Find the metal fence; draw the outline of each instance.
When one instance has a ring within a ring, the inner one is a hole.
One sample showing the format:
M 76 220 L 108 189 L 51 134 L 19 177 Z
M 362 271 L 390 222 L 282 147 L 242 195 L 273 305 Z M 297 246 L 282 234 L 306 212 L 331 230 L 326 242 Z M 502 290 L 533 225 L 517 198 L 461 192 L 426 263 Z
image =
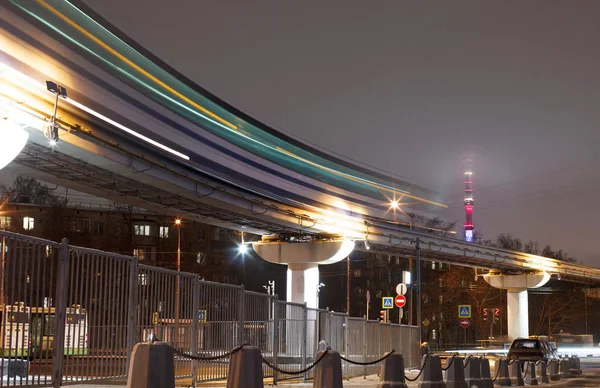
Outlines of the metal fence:
M 0 277 L 0 339 L 2 358 L 0 365 L 1 385 L 53 386 L 112 379 L 125 379 L 133 346 L 154 337 L 169 343 L 181 352 L 200 357 L 212 357 L 225 354 L 237 345 L 246 344 L 258 347 L 269 362 L 284 370 L 300 370 L 314 362 L 318 351 L 328 346 L 350 359 L 362 362 L 375 360 L 391 349 L 404 354 L 406 366 L 418 366 L 418 327 L 385 324 L 278 300 L 276 296 L 247 291 L 243 287 L 203 281 L 196 275 L 139 264 L 135 258 L 71 245 L 64 239 L 61 243 L 0 231 L 1 270 Z M 196 362 L 176 354 L 175 373 L 181 384 L 226 379 L 228 370 L 228 359 Z M 358 366 L 343 362 L 345 376 L 356 376 L 378 372 L 378 366 Z M 290 377 L 265 366 L 262 373 L 276 381 Z M 310 371 L 295 378 L 310 379 L 313 375 Z

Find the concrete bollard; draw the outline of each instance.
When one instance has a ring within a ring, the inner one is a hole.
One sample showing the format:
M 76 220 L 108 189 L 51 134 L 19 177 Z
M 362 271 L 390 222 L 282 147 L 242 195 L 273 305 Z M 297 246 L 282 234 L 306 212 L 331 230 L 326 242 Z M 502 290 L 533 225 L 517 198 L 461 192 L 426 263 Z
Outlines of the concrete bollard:
M 443 376 L 440 358 L 436 355 L 430 354 L 424 366 L 423 375 L 422 373 L 421 381 L 418 385 L 419 388 L 446 388 L 446 385 L 443 380 Z
M 526 371 L 525 376 L 525 384 L 528 385 L 539 385 L 539 384 L 537 379 L 535 361 L 530 361 L 525 364 Z
M 453 356 L 446 360 L 446 388 L 469 388 L 465 379 L 463 357 Z
M 501 386 L 511 386 L 511 381 L 509 373 L 508 360 L 504 358 L 496 360 L 495 364 L 496 378 L 495 384 Z
M 560 360 L 554 359 L 550 361 L 548 366 L 549 372 L 549 379 L 552 381 L 558 381 L 560 380 L 559 361 Z
M 518 360 L 514 360 L 510 365 L 509 368 L 511 380 L 511 384 L 514 386 L 524 386 L 524 382 L 523 377 L 521 366 L 522 366 L 522 362 Z
M 538 381 L 542 384 L 549 384 L 550 382 L 549 377 L 547 371 L 547 365 L 545 362 L 541 361 L 542 362 L 536 363 L 536 373 L 538 377 Z
M 313 388 L 343 388 L 342 377 L 342 370 L 340 354 L 336 351 L 328 350 L 323 358 L 315 367 L 313 383 Z M 319 352 L 317 355 L 318 360 L 324 352 Z
M 469 388 L 473 387 L 482 388 L 481 369 L 481 361 L 478 357 L 469 356 L 465 362 L 465 379 Z
M 580 365 L 580 358 L 577 356 L 572 356 L 570 359 L 570 374 L 574 376 L 583 374 Z
M 408 388 L 405 382 L 404 365 L 404 360 L 402 355 L 397 353 L 392 354 L 383 361 L 380 371 L 380 382 L 376 388 Z
M 251 346 L 244 346 L 244 347 L 232 355 L 230 360 L 227 378 L 227 388 L 264 388 L 261 353 L 259 348 Z
M 570 373 L 570 359 L 568 358 L 564 358 L 560 360 L 560 369 L 559 367 L 561 379 L 562 378 L 568 378 L 572 377 Z
M 154 343 L 139 343 L 134 346 L 131 356 L 127 384 L 127 388 L 175 388 L 174 358 L 173 349 L 165 342 L 156 342 Z
M 494 386 L 494 382 L 492 381 L 489 360 L 486 358 L 481 358 L 480 361 L 480 366 L 481 384 L 480 388 L 493 388 Z

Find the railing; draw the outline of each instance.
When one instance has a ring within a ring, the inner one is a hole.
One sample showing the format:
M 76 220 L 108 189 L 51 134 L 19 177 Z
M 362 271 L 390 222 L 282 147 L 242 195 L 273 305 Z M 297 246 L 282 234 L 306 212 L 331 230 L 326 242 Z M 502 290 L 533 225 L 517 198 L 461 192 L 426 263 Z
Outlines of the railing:
M 65 239 L 61 243 L 0 231 L 1 272 L 0 277 L 0 294 L 2 309 L 0 320 L 0 342 L 5 361 L 13 363 L 29 361 L 28 369 L 17 373 L 4 362 L 0 364 L 1 385 L 56 386 L 109 379 L 123 380 L 127 377 L 128 360 L 135 343 L 149 340 L 153 337 L 166 341 L 183 354 L 208 358 L 224 355 L 237 345 L 246 344 L 259 347 L 267 362 L 284 370 L 300 370 L 314 363 L 317 352 L 329 346 L 349 359 L 366 362 L 378 359 L 383 352 L 394 349 L 404 355 L 407 366 L 418 366 L 418 327 L 380 323 L 282 301 L 275 296 L 245 290 L 243 286 L 227 285 L 199 280 L 197 275 L 138 264 L 136 258 L 70 245 Z M 228 358 L 198 362 L 185 357 L 175 356 L 175 377 L 183 383 L 225 379 L 228 371 Z M 342 362 L 345 376 L 355 376 L 377 372 L 377 366 L 364 366 Z M 290 377 L 264 365 L 264 375 L 276 381 Z M 299 376 L 306 380 L 312 378 L 312 370 Z

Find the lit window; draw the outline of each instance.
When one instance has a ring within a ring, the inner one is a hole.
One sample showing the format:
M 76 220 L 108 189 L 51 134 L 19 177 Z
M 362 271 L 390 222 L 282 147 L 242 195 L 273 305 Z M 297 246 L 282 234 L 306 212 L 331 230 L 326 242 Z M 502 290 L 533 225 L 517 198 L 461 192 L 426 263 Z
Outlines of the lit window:
M 150 236 L 150 225 L 148 224 L 135 224 L 134 227 L 134 234 L 138 236 Z
M 32 230 L 34 227 L 34 218 L 32 217 L 24 217 L 23 220 L 23 229 L 26 230 Z
M 167 226 L 160 226 L 159 231 L 159 237 L 162 238 L 168 238 L 169 236 L 169 227 Z
M 431 269 L 434 270 L 436 269 L 436 263 L 437 262 L 433 261 L 431 263 Z
M 0 216 L 0 229 L 6 229 L 10 227 L 11 225 L 11 217 L 9 216 Z
M 147 285 L 148 281 L 148 274 L 146 273 L 140 273 L 138 277 L 138 285 L 145 286 Z
M 137 248 L 133 250 L 133 256 L 137 258 L 139 262 L 140 261 L 144 261 L 145 259 L 145 249 L 141 248 Z

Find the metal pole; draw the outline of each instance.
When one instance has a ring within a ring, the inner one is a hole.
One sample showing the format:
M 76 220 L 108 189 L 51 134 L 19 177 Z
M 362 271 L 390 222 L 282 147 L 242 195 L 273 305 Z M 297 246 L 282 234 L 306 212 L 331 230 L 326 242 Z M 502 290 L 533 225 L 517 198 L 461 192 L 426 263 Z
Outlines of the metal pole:
M 417 286 L 417 325 L 419 329 L 418 339 L 420 347 L 422 342 L 421 313 L 421 273 L 420 250 L 420 239 L 416 237 L 416 274 L 417 280 L 416 278 Z
M 193 318 L 191 340 L 192 342 L 191 347 L 191 351 L 194 356 L 199 356 L 199 333 L 200 329 L 199 325 L 200 295 L 200 281 L 199 277 L 195 277 L 192 284 L 192 320 Z M 192 365 L 192 387 L 195 388 L 197 385 L 199 362 L 195 360 Z
M 179 272 L 180 272 L 181 246 L 180 221 L 176 222 L 178 233 L 177 261 L 176 291 L 175 302 L 175 334 L 174 336 L 175 346 L 179 346 L 179 326 L 180 292 L 180 279 Z
M 64 356 L 65 334 L 66 316 L 68 276 L 70 255 L 68 241 L 65 237 L 61 243 L 58 259 L 56 290 L 55 322 L 54 345 L 52 355 L 52 381 L 53 387 L 57 388 L 61 386 L 63 375 L 63 362 Z
M 307 342 L 308 320 L 308 311 L 307 304 L 304 302 L 303 313 L 302 330 L 303 336 L 301 356 L 302 357 L 301 364 L 301 368 L 304 369 L 306 368 L 307 350 Z M 306 378 L 307 376 L 306 371 L 303 375 L 302 380 L 303 383 L 306 383 Z
M 347 279 L 346 302 L 346 312 L 349 316 L 350 314 L 350 268 L 351 270 L 350 263 L 350 256 L 348 256 L 347 259 Z
M 136 259 L 132 259 L 130 263 L 129 293 L 128 304 L 127 323 L 128 327 L 127 340 L 127 369 L 129 373 L 130 360 L 133 348 L 136 343 L 136 334 L 138 310 L 138 288 L 139 264 Z
M 1 249 L 2 247 L 1 257 L 0 290 L 0 306 L 4 307 L 5 284 L 5 273 L 6 251 L 6 239 L 3 235 L 2 240 L 2 244 Z

